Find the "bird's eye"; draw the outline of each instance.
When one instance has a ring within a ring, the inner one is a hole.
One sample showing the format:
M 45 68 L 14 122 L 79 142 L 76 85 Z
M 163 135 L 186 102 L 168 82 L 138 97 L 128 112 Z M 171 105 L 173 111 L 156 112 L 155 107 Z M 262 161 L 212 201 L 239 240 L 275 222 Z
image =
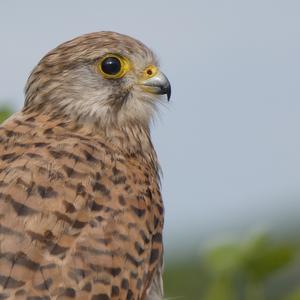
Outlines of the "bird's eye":
M 104 57 L 98 62 L 98 69 L 104 78 L 113 79 L 119 78 L 123 77 L 128 70 L 129 68 L 128 63 L 126 59 L 120 56 L 116 55 L 108 55 Z

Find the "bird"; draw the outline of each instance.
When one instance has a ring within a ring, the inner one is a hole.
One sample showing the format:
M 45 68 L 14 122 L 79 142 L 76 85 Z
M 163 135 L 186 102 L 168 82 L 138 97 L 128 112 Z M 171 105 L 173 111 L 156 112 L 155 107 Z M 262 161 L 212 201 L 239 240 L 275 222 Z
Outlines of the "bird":
M 169 80 L 160 69 L 157 58 L 149 48 L 136 39 L 116 32 L 100 31 L 79 36 L 58 46 L 43 57 L 30 74 L 25 87 L 24 107 L 5 121 L 0 128 L 0 299 L 33 300 L 71 299 L 108 300 L 161 300 L 163 296 L 163 242 L 164 208 L 161 193 L 161 169 L 151 138 L 151 127 L 160 103 L 167 103 L 171 95 L 171 86 Z

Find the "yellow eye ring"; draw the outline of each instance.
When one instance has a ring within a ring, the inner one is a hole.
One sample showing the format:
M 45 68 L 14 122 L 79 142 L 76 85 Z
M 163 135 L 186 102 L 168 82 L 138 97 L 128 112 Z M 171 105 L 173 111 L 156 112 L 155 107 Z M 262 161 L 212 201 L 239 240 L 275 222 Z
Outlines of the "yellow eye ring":
M 104 78 L 109 79 L 115 79 L 123 77 L 128 71 L 129 69 L 129 63 L 127 59 L 120 55 L 114 54 L 107 54 L 99 60 L 97 64 L 97 68 L 100 73 Z

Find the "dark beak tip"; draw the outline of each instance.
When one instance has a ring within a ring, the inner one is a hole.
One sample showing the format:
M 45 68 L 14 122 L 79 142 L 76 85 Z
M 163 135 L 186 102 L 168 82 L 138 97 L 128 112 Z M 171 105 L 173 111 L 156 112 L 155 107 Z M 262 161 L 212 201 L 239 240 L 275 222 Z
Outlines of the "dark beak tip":
M 170 101 L 171 95 L 171 86 L 169 86 L 166 93 L 167 94 L 167 98 L 169 102 Z
M 171 95 L 171 85 L 168 81 L 168 84 L 163 87 L 162 92 L 163 94 L 167 95 L 167 100 L 170 101 Z

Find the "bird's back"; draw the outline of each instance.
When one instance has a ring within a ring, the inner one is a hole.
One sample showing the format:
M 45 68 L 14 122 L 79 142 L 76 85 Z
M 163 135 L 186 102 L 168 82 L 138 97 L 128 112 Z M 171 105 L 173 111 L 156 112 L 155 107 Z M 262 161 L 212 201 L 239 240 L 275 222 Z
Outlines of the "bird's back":
M 108 300 L 113 299 L 145 299 L 146 295 L 153 292 L 153 286 L 157 284 L 156 290 L 161 289 L 159 282 L 162 256 L 162 241 L 163 209 L 159 190 L 156 166 L 136 154 L 126 155 L 107 142 L 99 135 L 90 133 L 85 134 L 62 121 L 48 120 L 44 116 L 25 115 L 21 113 L 8 120 L 0 129 L 0 299 L 24 299 L 31 300 L 76 299 Z

